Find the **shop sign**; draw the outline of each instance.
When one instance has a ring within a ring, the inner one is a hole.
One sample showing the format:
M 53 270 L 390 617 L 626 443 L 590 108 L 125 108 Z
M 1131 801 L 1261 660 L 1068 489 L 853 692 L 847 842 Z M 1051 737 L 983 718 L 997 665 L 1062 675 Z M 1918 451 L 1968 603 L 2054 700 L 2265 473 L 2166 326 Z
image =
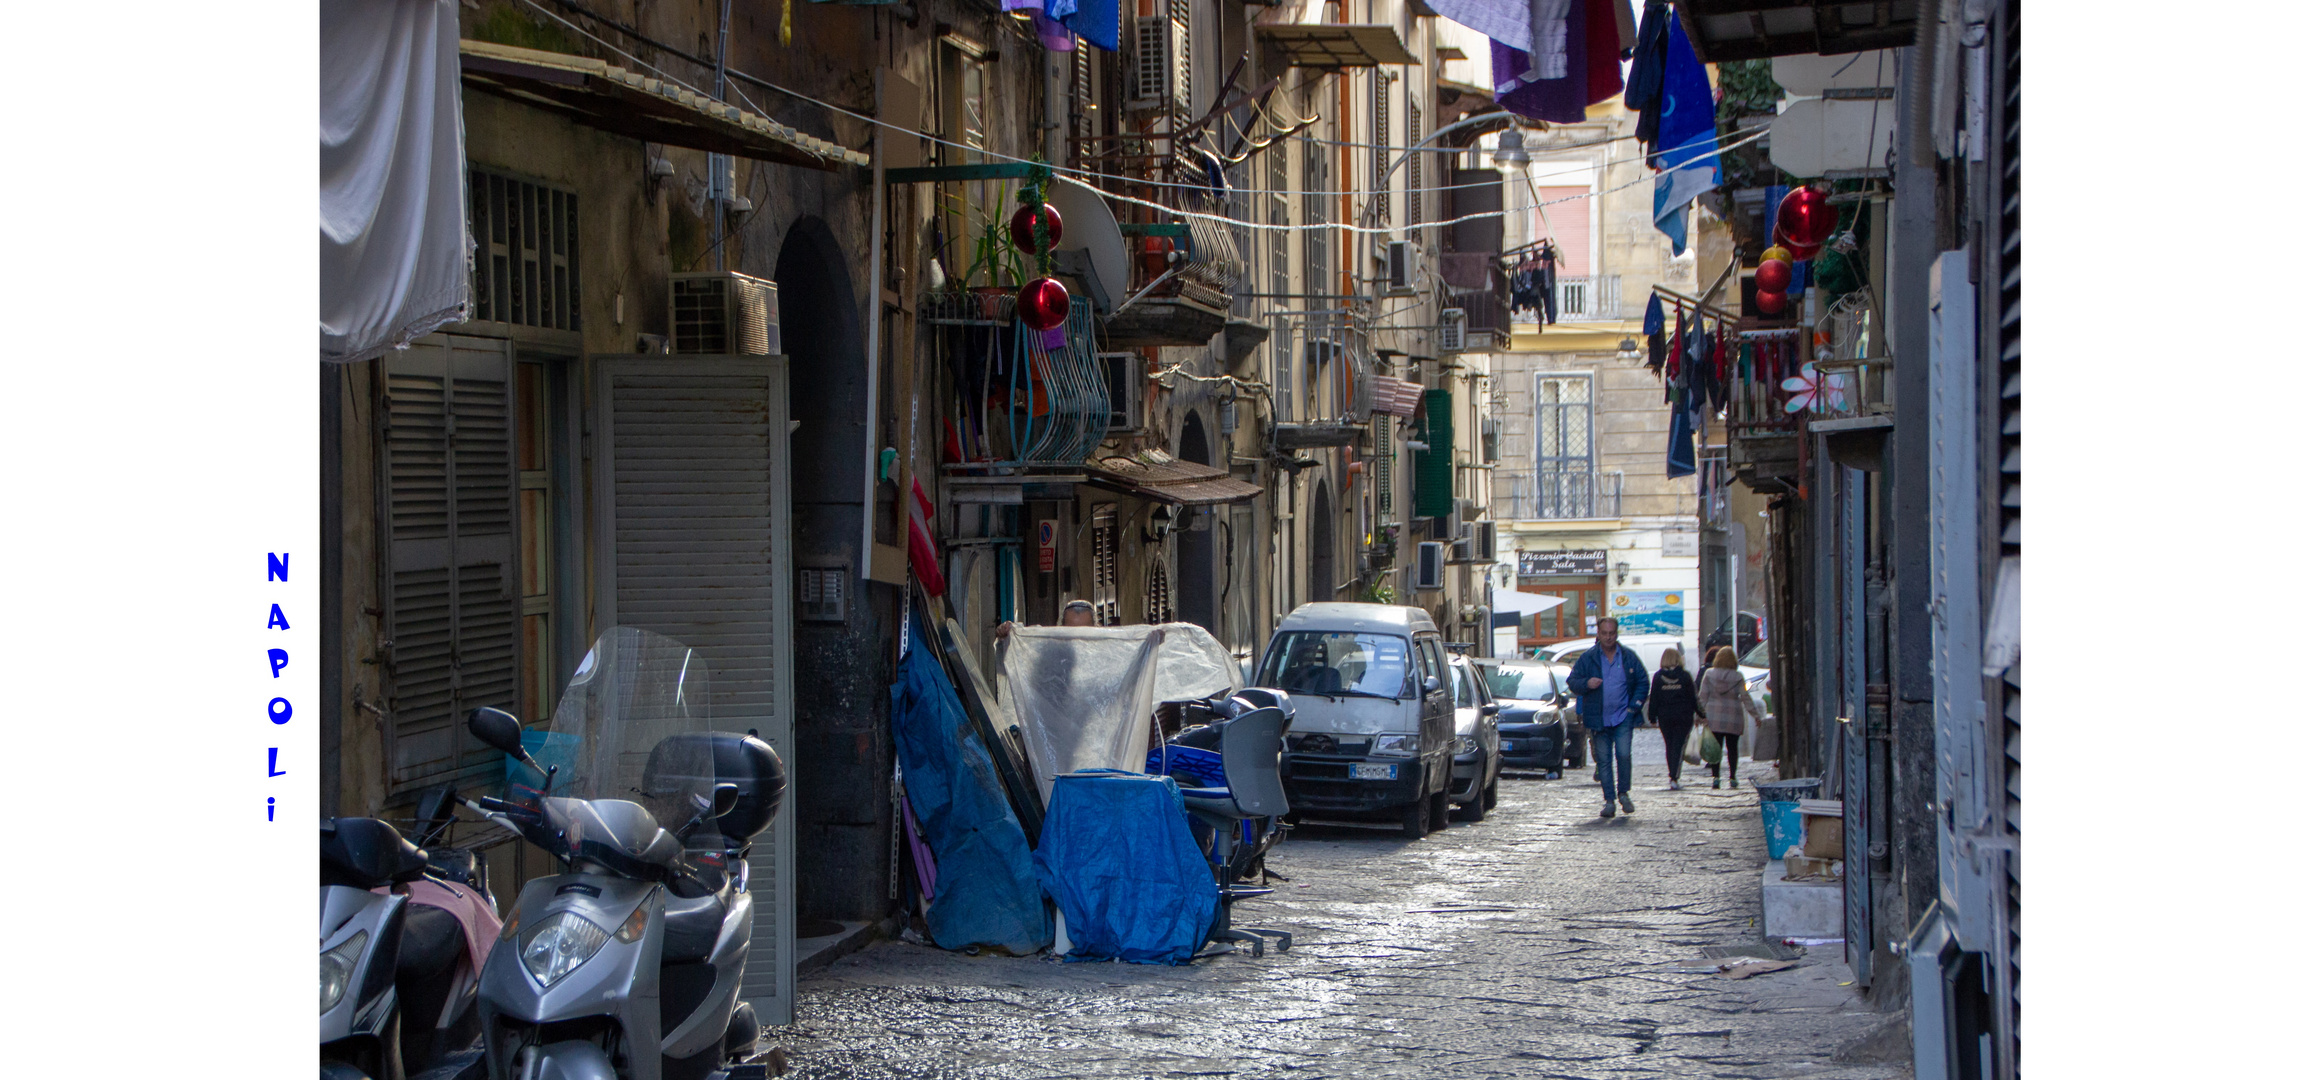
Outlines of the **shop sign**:
M 1577 549 L 1556 551 L 1526 551 L 1519 553 L 1519 575 L 1525 577 L 1588 575 L 1602 575 L 1607 570 L 1607 551 L 1603 549 Z
M 1699 553 L 1699 536 L 1697 532 L 1688 530 L 1670 529 L 1662 531 L 1662 555 L 1666 557 L 1696 557 Z
M 1609 615 L 1618 619 L 1621 634 L 1627 636 L 1650 634 L 1681 635 L 1684 631 L 1683 594 L 1681 590 L 1613 591 L 1608 597 Z
M 1041 519 L 1037 525 L 1038 569 L 1039 573 L 1050 574 L 1056 572 L 1058 537 L 1058 521 L 1054 519 Z

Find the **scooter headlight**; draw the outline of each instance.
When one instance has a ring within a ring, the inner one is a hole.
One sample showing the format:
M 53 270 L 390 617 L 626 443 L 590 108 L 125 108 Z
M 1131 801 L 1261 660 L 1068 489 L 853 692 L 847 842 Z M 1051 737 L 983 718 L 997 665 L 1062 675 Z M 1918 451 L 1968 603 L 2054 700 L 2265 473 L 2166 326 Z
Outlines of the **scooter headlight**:
M 362 954 L 368 938 L 367 931 L 358 931 L 341 945 L 320 954 L 320 1013 L 326 1014 L 340 1002 L 350 983 L 357 961 Z
M 524 967 L 543 988 L 551 986 L 584 963 L 599 951 L 609 937 L 605 930 L 569 911 L 557 913 L 539 924 L 523 939 L 520 954 Z

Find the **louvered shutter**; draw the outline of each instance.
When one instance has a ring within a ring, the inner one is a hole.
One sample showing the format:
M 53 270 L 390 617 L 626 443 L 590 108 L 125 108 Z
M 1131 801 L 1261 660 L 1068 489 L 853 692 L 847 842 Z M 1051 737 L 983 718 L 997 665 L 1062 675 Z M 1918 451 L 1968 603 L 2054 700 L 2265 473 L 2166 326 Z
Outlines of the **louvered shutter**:
M 384 359 L 382 507 L 390 579 L 387 584 L 386 739 L 391 793 L 447 780 L 470 782 L 490 776 L 499 755 L 464 735 L 463 718 L 472 708 L 516 706 L 515 481 L 510 400 L 511 359 L 505 341 L 437 334 Z
M 1453 513 L 1454 481 L 1453 459 L 1454 439 L 1451 399 L 1448 391 L 1435 389 L 1424 391 L 1423 410 L 1426 420 L 1424 439 L 1427 448 L 1413 455 L 1414 474 L 1413 512 L 1417 517 L 1443 517 Z
M 756 730 L 794 770 L 790 569 L 790 502 L 786 359 L 777 357 L 598 358 L 594 373 L 597 535 L 596 629 L 622 625 L 652 630 L 692 646 L 709 665 L 714 691 L 709 728 L 732 731 Z M 757 837 L 750 861 L 755 912 L 751 958 L 740 989 L 765 1024 L 789 1023 L 794 991 L 794 808 L 798 781 L 792 772 L 790 797 L 772 826 Z

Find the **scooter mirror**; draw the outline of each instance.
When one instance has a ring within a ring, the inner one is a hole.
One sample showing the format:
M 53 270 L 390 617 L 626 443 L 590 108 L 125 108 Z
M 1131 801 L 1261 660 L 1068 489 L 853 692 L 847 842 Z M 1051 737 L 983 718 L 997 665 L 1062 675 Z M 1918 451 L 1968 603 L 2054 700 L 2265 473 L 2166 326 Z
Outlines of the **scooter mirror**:
M 738 785 L 727 783 L 719 783 L 714 786 L 712 800 L 712 817 L 721 818 L 728 814 L 739 804 L 740 792 Z
M 504 753 L 521 758 L 526 755 L 521 742 L 522 724 L 512 715 L 498 708 L 482 707 L 474 710 L 468 718 L 468 730 L 481 742 Z

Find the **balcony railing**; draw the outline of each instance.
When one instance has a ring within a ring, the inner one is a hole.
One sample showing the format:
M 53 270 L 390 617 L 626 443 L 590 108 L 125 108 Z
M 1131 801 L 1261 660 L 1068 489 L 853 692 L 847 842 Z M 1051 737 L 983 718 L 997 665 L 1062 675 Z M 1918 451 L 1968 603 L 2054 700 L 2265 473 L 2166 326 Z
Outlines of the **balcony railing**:
M 1561 276 L 1556 281 L 1557 318 L 1561 321 L 1610 321 L 1625 318 L 1621 289 L 1621 275 L 1601 275 Z
M 1496 475 L 1500 516 L 1512 520 L 1572 520 L 1614 518 L 1622 516 L 1624 496 L 1623 473 L 1500 471 Z

